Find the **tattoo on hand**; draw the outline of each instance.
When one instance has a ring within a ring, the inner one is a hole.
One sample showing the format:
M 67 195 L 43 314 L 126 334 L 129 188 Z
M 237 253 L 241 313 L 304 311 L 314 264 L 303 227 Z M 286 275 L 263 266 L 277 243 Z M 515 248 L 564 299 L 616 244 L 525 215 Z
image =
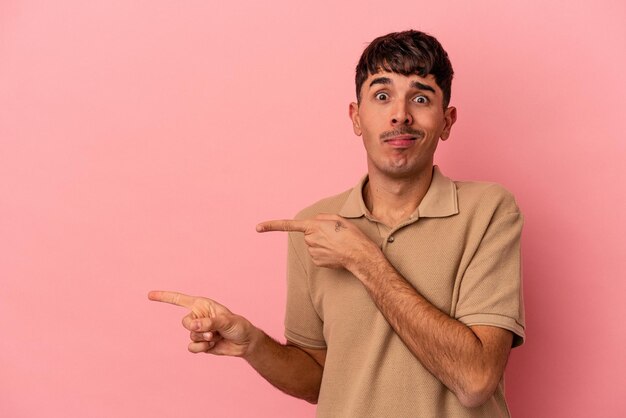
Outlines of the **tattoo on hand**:
M 335 231 L 340 233 L 341 229 L 347 229 L 347 227 L 343 225 L 340 221 L 337 221 L 335 225 Z

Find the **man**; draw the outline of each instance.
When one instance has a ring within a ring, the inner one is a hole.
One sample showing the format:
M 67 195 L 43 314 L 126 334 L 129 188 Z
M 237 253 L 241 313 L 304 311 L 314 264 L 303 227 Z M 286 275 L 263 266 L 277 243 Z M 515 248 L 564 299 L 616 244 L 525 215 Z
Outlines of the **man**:
M 319 202 L 301 212 L 294 220 L 267 221 L 257 225 L 258 232 L 289 231 L 288 296 L 284 345 L 273 340 L 249 322 L 213 300 L 170 292 L 150 292 L 150 299 L 185 306 L 192 311 L 182 322 L 191 332 L 190 351 L 243 357 L 267 380 L 286 393 L 318 404 L 318 417 L 493 417 L 510 416 L 504 398 L 503 373 L 511 347 L 523 343 L 524 321 L 521 293 L 519 242 L 523 219 L 511 194 L 496 184 L 449 181 L 432 162 L 439 139 L 446 140 L 456 119 L 456 108 L 448 106 L 453 71 L 447 55 L 436 39 L 418 31 L 407 31 L 376 38 L 363 53 L 356 72 L 357 103 L 350 103 L 349 111 L 355 134 L 361 136 L 367 153 L 368 174 L 355 188 Z

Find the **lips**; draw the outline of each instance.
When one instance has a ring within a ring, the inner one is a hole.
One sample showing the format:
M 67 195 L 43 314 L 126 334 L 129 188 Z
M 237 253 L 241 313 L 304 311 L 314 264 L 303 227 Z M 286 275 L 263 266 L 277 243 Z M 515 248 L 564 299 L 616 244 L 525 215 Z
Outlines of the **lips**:
M 405 148 L 413 145 L 418 137 L 411 135 L 398 135 L 384 140 L 385 143 L 397 148 Z

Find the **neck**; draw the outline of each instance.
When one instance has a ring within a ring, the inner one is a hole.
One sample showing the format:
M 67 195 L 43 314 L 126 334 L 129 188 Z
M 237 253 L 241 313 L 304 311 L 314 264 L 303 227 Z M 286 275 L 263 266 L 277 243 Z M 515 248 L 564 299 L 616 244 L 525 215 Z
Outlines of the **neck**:
M 390 178 L 379 173 L 370 171 L 368 182 L 363 191 L 364 200 L 367 207 L 373 217 L 388 226 L 392 227 L 407 219 L 417 208 L 430 187 L 433 170 L 431 165 L 430 167 L 413 176 L 404 178 Z

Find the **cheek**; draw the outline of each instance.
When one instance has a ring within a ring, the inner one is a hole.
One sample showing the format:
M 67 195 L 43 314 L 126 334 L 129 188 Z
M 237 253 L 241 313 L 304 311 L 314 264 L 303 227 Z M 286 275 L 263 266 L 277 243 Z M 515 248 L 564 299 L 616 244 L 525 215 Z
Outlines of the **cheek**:
M 366 123 L 361 123 L 360 127 L 364 137 L 366 136 L 370 139 L 374 139 L 379 138 L 380 134 L 390 128 L 380 123 L 380 121 L 369 118 Z M 366 119 L 360 119 L 363 121 Z
M 370 129 L 368 129 L 364 128 L 363 130 L 362 128 L 362 133 L 361 138 L 362 136 L 363 143 L 366 149 L 371 149 L 379 143 L 379 133 Z
M 445 125 L 443 117 L 432 115 L 424 116 L 416 119 L 417 125 L 427 133 L 427 135 L 438 136 L 442 131 Z

